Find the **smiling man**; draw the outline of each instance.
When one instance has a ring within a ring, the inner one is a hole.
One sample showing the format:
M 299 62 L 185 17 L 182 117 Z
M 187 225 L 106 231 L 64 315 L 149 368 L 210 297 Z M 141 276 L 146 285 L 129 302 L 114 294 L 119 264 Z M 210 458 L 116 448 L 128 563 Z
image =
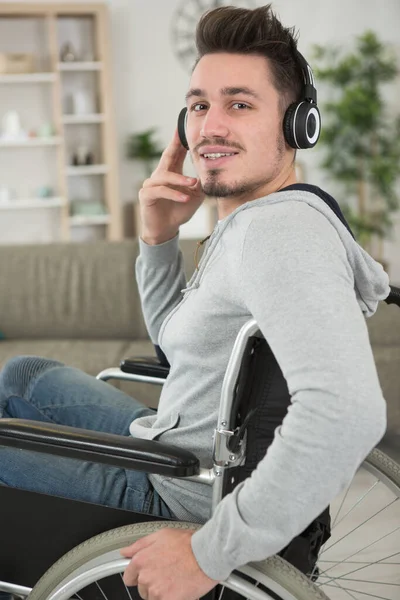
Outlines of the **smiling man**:
M 295 163 L 296 149 L 314 147 L 319 135 L 320 121 L 311 69 L 298 51 L 291 31 L 283 28 L 267 5 L 252 11 L 222 7 L 206 14 L 198 25 L 196 42 L 199 54 L 187 91 L 184 119 L 151 178 L 145 182 L 140 194 L 142 222 L 141 253 L 137 263 L 137 275 L 147 326 L 154 344 L 160 345 L 172 366 L 154 424 L 165 429 L 160 439 L 195 451 L 204 467 L 211 467 L 212 440 L 222 380 L 235 338 L 241 326 L 251 317 L 255 318 L 280 365 L 292 397 L 292 405 L 267 454 L 252 475 L 221 502 L 211 519 L 207 513 L 206 490 L 197 484 L 150 476 L 151 482 L 179 519 L 208 521 L 198 532 L 163 530 L 124 549 L 124 556 L 133 558 L 125 574 L 126 583 L 137 584 L 144 599 L 191 600 L 201 596 L 239 565 L 269 556 L 281 550 L 312 521 L 351 480 L 359 464 L 385 432 L 385 405 L 376 372 L 363 315 L 373 315 L 378 301 L 389 295 L 388 278 L 381 267 L 357 244 L 335 200 L 317 187 L 296 184 Z M 177 232 L 198 208 L 205 194 L 217 198 L 219 221 L 209 239 L 197 271 L 188 285 L 184 282 Z M 181 172 L 187 148 L 199 178 L 189 182 Z M 131 434 L 144 437 L 147 424 L 138 419 L 131 425 Z
M 287 383 L 293 404 L 254 473 L 225 497 L 211 516 L 211 489 L 201 483 L 130 472 L 84 463 L 79 468 L 71 461 L 0 448 L 0 482 L 203 524 L 198 531 L 165 529 L 133 544 L 122 552 L 131 560 L 123 578 L 148 600 L 196 600 L 240 565 L 276 554 L 315 519 L 351 480 L 360 463 L 384 434 L 386 411 L 363 316 L 373 315 L 379 301 L 389 295 L 388 277 L 381 267 L 357 244 L 335 200 L 316 186 L 296 184 L 294 161 L 296 149 L 313 147 L 318 140 L 320 121 L 311 69 L 298 51 L 292 30 L 284 28 L 268 6 L 250 10 L 227 7 L 208 12 L 199 23 L 196 37 L 199 58 L 193 70 L 181 123 L 152 176 L 144 184 L 140 194 L 142 228 L 136 272 L 146 324 L 153 343 L 161 348 L 170 363 L 170 373 L 163 388 L 157 414 L 103 383 L 54 361 L 25 356 L 11 360 L 0 375 L 0 410 L 3 416 L 33 418 L 149 439 L 157 439 L 195 452 L 203 468 L 212 468 L 212 440 L 217 418 L 222 383 L 236 336 L 245 322 L 254 318 L 273 352 Z M 206 245 L 202 259 L 190 282 L 186 283 L 179 245 L 179 227 L 193 216 L 207 195 L 217 198 L 219 220 Z M 199 177 L 187 178 L 182 171 L 188 149 Z

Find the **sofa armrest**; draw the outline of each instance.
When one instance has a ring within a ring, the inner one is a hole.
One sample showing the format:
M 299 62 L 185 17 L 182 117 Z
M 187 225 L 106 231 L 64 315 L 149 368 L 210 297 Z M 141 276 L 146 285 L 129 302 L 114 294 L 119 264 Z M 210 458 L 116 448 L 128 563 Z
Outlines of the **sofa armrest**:
M 199 461 L 193 453 L 171 445 L 164 444 L 158 441 L 146 440 L 49 423 L 20 419 L 0 419 L 0 445 L 67 457 L 158 474 L 170 477 L 186 477 L 199 474 L 200 470 Z

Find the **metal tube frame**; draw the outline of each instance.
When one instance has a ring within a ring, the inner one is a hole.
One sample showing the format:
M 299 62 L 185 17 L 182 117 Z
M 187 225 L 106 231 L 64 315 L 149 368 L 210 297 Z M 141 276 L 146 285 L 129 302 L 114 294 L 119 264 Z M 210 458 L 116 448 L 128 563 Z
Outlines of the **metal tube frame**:
M 229 360 L 223 381 L 217 426 L 215 430 L 213 454 L 213 469 L 200 469 L 200 474 L 185 478 L 185 479 L 213 486 L 212 503 L 212 514 L 222 498 L 225 474 L 228 469 L 238 465 L 243 460 L 243 449 L 235 454 L 230 451 L 228 445 L 229 439 L 233 432 L 228 430 L 234 397 L 234 390 L 248 338 L 260 332 L 256 320 L 252 319 L 243 325 L 238 334 Z M 152 384 L 163 385 L 165 379 L 122 372 L 120 368 L 108 368 L 98 374 L 97 378 L 105 381 L 113 379 L 151 383 Z
M 229 438 L 234 432 L 228 430 L 234 397 L 234 391 L 244 352 L 248 338 L 258 333 L 259 329 L 255 320 L 250 320 L 241 328 L 236 339 L 227 367 L 223 381 L 217 426 L 215 430 L 213 456 L 213 468 L 209 469 L 201 468 L 199 474 L 185 478 L 185 479 L 213 486 L 212 497 L 212 505 L 211 509 L 213 514 L 222 497 L 225 478 L 229 469 L 240 463 L 243 457 L 243 452 L 232 454 L 227 445 Z M 108 368 L 99 373 L 96 378 L 103 381 L 118 380 L 134 381 L 160 385 L 164 385 L 165 379 L 126 373 L 119 368 Z M 0 581 L 0 590 L 24 596 L 28 595 L 32 589 Z

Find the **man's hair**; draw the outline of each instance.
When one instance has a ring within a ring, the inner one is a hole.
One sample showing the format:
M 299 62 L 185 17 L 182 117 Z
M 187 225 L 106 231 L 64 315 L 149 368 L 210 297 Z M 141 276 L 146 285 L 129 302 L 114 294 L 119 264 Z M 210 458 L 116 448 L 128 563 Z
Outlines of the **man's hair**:
M 273 12 L 270 4 L 253 9 L 246 9 L 229 6 L 221 7 L 207 12 L 201 17 L 196 30 L 197 64 L 202 57 L 208 54 L 221 53 L 247 54 L 262 56 L 268 59 L 273 79 L 272 83 L 281 96 L 280 105 L 283 113 L 290 104 L 299 100 L 304 82 L 300 65 L 297 59 L 297 35 L 294 28 L 285 28 Z

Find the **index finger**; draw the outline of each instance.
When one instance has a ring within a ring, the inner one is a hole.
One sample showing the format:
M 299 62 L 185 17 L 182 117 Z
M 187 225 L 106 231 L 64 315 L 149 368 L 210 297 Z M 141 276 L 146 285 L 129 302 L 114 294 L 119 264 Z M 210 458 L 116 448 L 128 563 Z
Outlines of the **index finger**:
M 183 165 L 187 152 L 186 147 L 185 149 L 180 140 L 177 127 L 169 144 L 165 149 L 162 154 L 159 164 L 159 168 L 163 170 L 172 171 L 177 172 L 182 169 Z

